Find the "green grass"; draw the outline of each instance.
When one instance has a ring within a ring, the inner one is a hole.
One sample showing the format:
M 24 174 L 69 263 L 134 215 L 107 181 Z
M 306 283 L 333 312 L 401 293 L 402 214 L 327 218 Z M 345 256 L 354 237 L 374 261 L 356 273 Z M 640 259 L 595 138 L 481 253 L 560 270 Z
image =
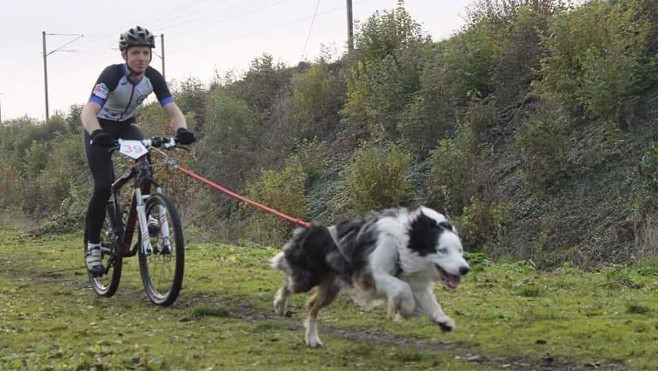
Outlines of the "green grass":
M 276 253 L 276 249 L 246 248 L 207 244 L 187 246 L 185 283 L 181 295 L 172 308 L 161 308 L 148 302 L 142 289 L 136 258 L 126 258 L 121 286 L 114 298 L 97 298 L 88 285 L 78 235 L 32 238 L 17 230 L 0 230 L 0 369 L 90 370 L 95 369 L 213 370 L 400 369 L 420 370 L 435 369 L 456 370 L 547 367 L 581 369 L 658 369 L 655 353 L 658 342 L 658 264 L 629 268 L 611 268 L 589 273 L 569 266 L 552 273 L 538 273 L 523 264 L 479 264 L 455 292 L 435 288 L 446 313 L 458 322 L 455 332 L 444 334 L 425 317 L 397 322 L 386 320 L 383 308 L 363 311 L 344 296 L 323 312 L 319 330 L 326 347 L 312 350 L 303 345 L 304 296 L 294 296 L 291 303 L 292 318 L 277 318 L 272 314 L 271 300 L 282 279 L 280 274 L 268 267 L 268 259 Z

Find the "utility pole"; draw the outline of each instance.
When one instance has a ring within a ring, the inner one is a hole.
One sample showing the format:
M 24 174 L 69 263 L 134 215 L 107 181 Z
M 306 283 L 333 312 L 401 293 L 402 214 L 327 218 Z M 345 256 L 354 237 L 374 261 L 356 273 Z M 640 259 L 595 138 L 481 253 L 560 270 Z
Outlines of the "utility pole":
M 49 117 L 49 110 L 48 87 L 47 67 L 47 63 L 46 42 L 46 32 L 42 30 L 42 40 L 43 54 L 44 72 L 44 76 L 45 98 L 45 121 L 47 124 Z
M 346 0 L 347 4 L 347 18 L 348 40 L 348 52 L 352 52 L 354 48 L 353 39 L 353 19 L 352 4 L 352 0 Z
M 165 49 L 164 38 L 164 34 L 159 34 L 161 35 L 155 36 L 160 38 L 161 40 L 161 55 L 156 54 L 158 53 L 152 52 L 161 59 L 161 66 L 162 64 L 161 73 L 164 79 L 165 75 Z
M 42 31 L 42 45 L 43 51 L 44 73 L 45 101 L 45 117 L 46 124 L 49 118 L 49 109 L 48 86 L 47 61 L 48 55 L 52 54 L 60 50 L 64 47 L 72 43 L 85 35 L 79 34 L 48 34 L 44 31 Z M 55 49 L 50 52 L 47 52 L 46 41 L 46 35 L 55 36 L 77 36 L 76 38 Z
M 164 79 L 165 75 L 165 53 L 164 34 L 162 34 L 160 35 L 161 39 L 161 49 L 162 57 L 161 55 L 162 69 L 162 74 Z

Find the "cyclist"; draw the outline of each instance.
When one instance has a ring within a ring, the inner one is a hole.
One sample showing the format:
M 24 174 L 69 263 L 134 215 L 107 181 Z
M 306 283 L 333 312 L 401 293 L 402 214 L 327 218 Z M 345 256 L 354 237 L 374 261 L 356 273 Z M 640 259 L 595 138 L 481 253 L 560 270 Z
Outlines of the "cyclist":
M 175 102 L 162 75 L 148 64 L 152 59 L 152 50 L 155 46 L 153 33 L 146 29 L 138 26 L 120 34 L 119 47 L 124 63 L 111 65 L 104 69 L 95 84 L 88 101 L 81 112 L 81 119 L 84 130 L 84 140 L 87 159 L 94 181 L 93 194 L 89 202 L 86 217 L 87 241 L 86 265 L 89 272 L 95 276 L 104 274 L 104 268 L 101 263 L 100 234 L 105 217 L 106 203 L 111 193 L 112 171 L 111 155 L 108 148 L 113 146 L 116 139 L 146 139 L 145 135 L 135 122 L 134 111 L 150 93 L 154 92 L 159 102 L 171 121 L 176 134 L 176 139 L 179 144 L 192 144 L 195 140 L 194 134 L 188 130 L 185 117 Z

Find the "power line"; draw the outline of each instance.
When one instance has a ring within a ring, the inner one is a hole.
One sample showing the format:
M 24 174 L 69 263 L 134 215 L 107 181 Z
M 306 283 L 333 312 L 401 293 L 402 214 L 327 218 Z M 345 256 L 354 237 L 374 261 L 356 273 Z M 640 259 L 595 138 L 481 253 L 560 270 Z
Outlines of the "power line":
M 46 122 L 48 122 L 49 116 L 49 107 L 48 86 L 47 63 L 47 57 L 51 54 L 61 50 L 66 46 L 71 44 L 85 35 L 79 34 L 50 34 L 43 31 L 42 34 L 43 52 L 44 74 L 45 100 L 45 114 Z M 77 36 L 76 38 L 51 51 L 52 52 L 47 52 L 46 41 L 46 36 Z
M 241 1 L 227 0 L 194 0 L 170 9 L 155 13 L 138 21 L 128 20 L 131 26 L 152 21 L 153 25 L 145 25 L 159 33 L 185 26 L 185 32 L 172 33 L 173 37 L 168 35 L 168 54 L 174 53 L 178 55 L 189 50 L 196 50 L 268 32 L 302 22 L 311 22 L 303 50 L 302 58 L 307 57 L 312 32 L 317 32 L 315 25 L 322 16 L 344 9 L 344 5 L 323 11 L 319 9 L 320 1 L 317 2 L 313 16 L 308 16 L 250 32 L 248 31 L 238 35 L 234 33 L 214 33 L 205 45 L 198 46 L 190 42 L 190 27 L 196 30 L 210 28 L 214 25 L 230 20 L 247 18 L 254 13 L 265 11 L 269 8 L 275 7 L 287 0 L 245 0 Z M 84 64 L 56 72 L 56 82 L 99 68 L 102 60 L 108 59 L 108 52 L 117 48 L 117 41 L 107 42 L 110 38 L 118 40 L 119 32 L 115 31 L 85 33 L 84 38 L 77 39 L 76 49 L 83 53 L 83 57 L 66 63 L 70 65 L 84 59 Z M 40 81 L 36 64 L 42 55 L 37 55 L 31 58 L 27 58 L 19 64 L 14 62 L 15 68 L 5 69 L 12 75 L 3 74 L 0 78 L 0 83 L 3 83 L 3 92 L 6 97 L 37 85 Z M 63 52 L 73 42 L 68 42 L 47 53 L 48 55 Z M 53 33 L 48 35 L 54 37 L 79 36 L 78 34 Z M 355 5 L 373 1 L 371 0 L 353 0 Z M 21 76 L 21 81 L 12 81 L 13 76 Z
M 303 51 L 301 58 L 301 60 L 305 60 L 306 51 L 307 47 L 316 17 L 320 2 L 320 0 L 318 0 L 316 4 L 315 10 L 313 16 L 309 30 L 305 43 Z
M 53 50 L 46 54 L 45 55 L 47 56 L 52 54 L 63 49 L 65 47 L 71 44 L 84 36 L 85 35 L 79 34 L 63 34 L 47 33 L 46 34 L 44 30 L 44 35 L 47 36 L 77 36 L 76 38 L 68 42 Z M 44 52 L 45 54 L 45 50 L 44 48 Z
M 207 13 L 193 18 L 179 19 L 175 22 L 160 26 L 161 29 L 166 30 L 170 33 L 172 29 L 185 27 L 185 32 L 180 33 L 172 38 L 177 39 L 186 37 L 186 33 L 197 30 L 207 28 L 209 24 L 213 25 L 230 20 L 245 17 L 251 14 L 262 11 L 274 5 L 276 5 L 289 0 L 270 0 L 260 1 L 246 1 L 238 7 L 231 8 L 223 11 L 219 15 L 214 13 Z M 195 25 L 192 27 L 189 25 Z
M 267 32 L 274 30 L 283 28 L 300 23 L 300 22 L 304 22 L 312 18 L 312 16 L 308 16 L 296 19 L 292 21 L 280 24 L 274 26 L 243 34 L 234 37 L 216 41 L 205 45 L 205 46 L 194 47 L 178 49 L 173 51 L 170 51 L 169 54 L 177 54 L 183 52 L 194 50 L 201 48 L 228 42 L 238 40 L 247 37 Z M 343 7 L 336 7 L 317 14 L 318 17 L 326 15 L 343 9 Z

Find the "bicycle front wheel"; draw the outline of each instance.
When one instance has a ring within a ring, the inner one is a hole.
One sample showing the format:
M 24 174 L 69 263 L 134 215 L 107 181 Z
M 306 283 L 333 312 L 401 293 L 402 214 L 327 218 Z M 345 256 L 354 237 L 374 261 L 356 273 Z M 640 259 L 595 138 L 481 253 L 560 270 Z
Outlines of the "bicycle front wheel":
M 151 249 L 145 252 L 141 245 L 141 237 L 147 234 L 139 232 L 140 239 L 139 260 L 141 276 L 147 296 L 153 303 L 164 306 L 172 305 L 181 291 L 184 272 L 184 240 L 181 222 L 173 203 L 169 197 L 160 193 L 154 193 L 149 196 L 145 204 L 146 217 L 149 222 L 148 233 Z
M 121 225 L 121 215 L 114 202 L 110 201 L 106 207 L 106 216 L 101 231 L 102 264 L 105 269 L 105 274 L 98 276 L 89 273 L 89 277 L 92 288 L 98 296 L 106 297 L 110 297 L 114 295 L 119 287 L 122 271 L 122 257 L 119 248 L 119 244 Z M 83 246 L 85 253 L 87 248 L 87 231 L 85 228 L 84 245 Z

